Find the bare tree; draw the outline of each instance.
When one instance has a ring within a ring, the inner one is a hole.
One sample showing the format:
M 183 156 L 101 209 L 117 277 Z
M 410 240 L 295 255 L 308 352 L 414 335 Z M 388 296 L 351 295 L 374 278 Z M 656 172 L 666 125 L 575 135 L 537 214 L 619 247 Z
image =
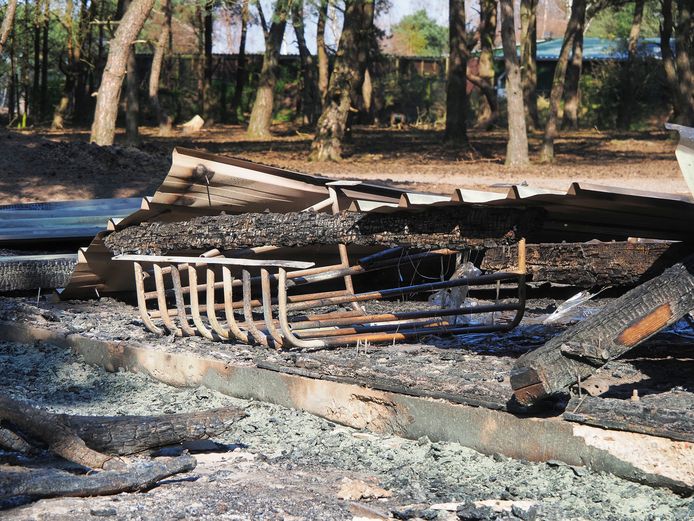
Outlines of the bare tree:
M 554 162 L 554 141 L 556 137 L 560 105 L 563 95 L 567 69 L 571 52 L 577 35 L 583 33 L 585 21 L 586 7 L 586 0 L 573 0 L 570 18 L 566 30 L 559 57 L 556 66 L 550 96 L 550 105 L 548 118 L 546 124 L 540 159 L 544 162 Z
M 16 11 L 17 0 L 9 0 L 3 21 L 0 27 L 0 55 L 8 38 L 11 31 Z
M 628 42 L 628 61 L 622 68 L 622 72 L 620 84 L 620 102 L 618 106 L 617 127 L 623 129 L 628 129 L 631 123 L 631 115 L 633 110 L 634 100 L 634 92 L 629 80 L 633 73 L 638 47 L 638 41 L 641 29 L 645 0 L 636 0 L 634 6 L 634 12 Z
M 564 96 L 563 127 L 577 129 L 578 125 L 581 94 L 580 87 L 580 79 L 582 71 L 583 59 L 583 32 L 581 31 L 575 35 L 572 47 L 571 58 L 567 67 L 565 83 Z
M 329 81 L 329 61 L 325 39 L 325 33 L 328 9 L 330 0 L 320 0 L 318 15 L 316 39 L 317 49 L 318 73 L 318 86 L 321 99 L 321 104 L 324 105 L 327 94 Z
M 672 0 L 662 0 L 662 10 L 663 20 L 661 26 L 661 51 L 666 78 L 671 92 L 675 120 L 679 123 L 694 125 L 694 73 L 692 69 L 691 56 L 694 51 L 694 12 L 691 0 L 677 0 L 676 50 L 674 55 L 670 45 L 673 29 L 673 15 Z
M 467 98 L 467 62 L 469 53 L 466 40 L 466 27 L 465 4 L 464 0 L 449 0 L 449 62 L 447 82 L 445 140 L 460 143 L 467 143 L 467 111 L 468 107 Z
M 479 80 L 478 85 L 485 99 L 485 103 L 479 113 L 478 117 L 477 126 L 481 128 L 488 128 L 492 126 L 498 117 L 498 104 L 494 81 L 495 76 L 493 51 L 497 22 L 497 0 L 480 0 L 480 23 L 479 27 L 480 43 L 479 70 Z
M 160 5 L 164 12 L 164 17 L 156 44 L 152 60 L 148 85 L 148 94 L 151 108 L 157 119 L 159 127 L 159 135 L 167 135 L 171 129 L 171 119 L 162 108 L 159 98 L 159 87 L 161 72 L 167 44 L 169 38 L 172 12 L 172 6 L 169 0 L 161 0 Z
M 276 84 L 279 65 L 279 55 L 286 25 L 291 0 L 277 0 L 272 22 L 265 39 L 265 53 L 258 86 L 247 132 L 248 136 L 252 138 L 267 138 L 271 136 L 270 131 L 274 105 L 274 89 Z
M 373 0 L 349 0 L 346 5 L 342 33 L 340 39 L 333 72 L 330 79 L 324 110 L 318 122 L 316 133 L 312 146 L 310 159 L 319 161 L 332 160 L 337 161 L 341 159 L 341 149 L 352 99 L 361 89 L 373 32 L 374 5 Z
M 509 136 L 507 148 L 506 164 L 512 166 L 528 164 L 528 144 L 520 69 L 516 49 L 513 0 L 500 0 L 502 40 L 506 77 L 506 90 L 508 113 L 508 128 Z
M 308 49 L 305 38 L 304 31 L 304 17 L 303 0 L 294 0 L 292 7 L 292 20 L 299 50 L 301 66 L 302 80 L 302 112 L 306 123 L 314 125 L 320 115 L 320 106 L 318 88 L 316 77 L 316 65 L 313 57 Z
M 115 137 L 115 126 L 118 108 L 118 103 L 130 48 L 140 31 L 154 4 L 154 0 L 133 0 L 121 21 L 111 42 L 107 60 L 97 97 L 97 103 L 91 132 L 90 141 L 100 145 L 112 145 Z
M 245 51 L 249 16 L 249 0 L 242 0 L 241 17 L 241 31 L 235 82 L 234 96 L 232 102 L 232 123 L 238 123 L 239 119 L 239 112 L 241 109 L 243 89 L 245 85 L 247 76 Z
M 536 60 L 537 48 L 537 10 L 538 0 L 521 0 L 520 5 L 521 35 L 521 76 L 526 114 L 526 122 L 528 126 L 535 129 L 540 127 L 537 105 L 537 64 Z

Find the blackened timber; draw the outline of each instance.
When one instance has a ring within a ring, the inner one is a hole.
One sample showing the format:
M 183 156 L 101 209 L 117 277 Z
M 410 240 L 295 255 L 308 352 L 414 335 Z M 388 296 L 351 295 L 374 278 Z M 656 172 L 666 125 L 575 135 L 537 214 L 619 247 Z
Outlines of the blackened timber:
M 309 212 L 279 214 L 275 213 L 249 213 L 235 216 L 227 215 L 199 217 L 188 221 L 173 223 L 154 223 L 131 227 L 110 235 L 105 239 L 106 246 L 115 253 L 143 253 L 156 254 L 183 250 L 216 248 L 223 250 L 269 245 L 285 247 L 298 247 L 319 244 L 323 245 L 350 244 L 365 246 L 406 246 L 416 248 L 476 248 L 501 244 L 510 244 L 534 230 L 541 224 L 543 210 L 536 210 L 463 206 L 431 209 L 421 213 L 397 212 L 390 214 L 375 214 L 356 212 L 343 212 L 337 215 Z
M 89 416 L 62 416 L 66 424 L 92 449 L 111 454 L 124 455 L 136 453 L 146 449 L 180 443 L 184 441 L 206 439 L 219 435 L 230 429 L 236 421 L 246 416 L 244 410 L 234 407 L 227 407 L 217 409 L 188 413 L 148 416 L 129 416 L 111 417 Z
M 618 286 L 632 286 L 650 279 L 658 275 L 681 259 L 694 252 L 694 244 L 688 243 L 660 242 L 643 243 L 629 242 L 589 242 L 587 243 L 552 243 L 528 244 L 526 248 L 526 266 L 529 279 L 535 282 L 549 282 L 557 284 L 567 284 L 583 288 L 605 285 Z M 486 249 L 481 265 L 482 269 L 488 271 L 506 270 L 517 261 L 517 246 L 505 247 L 501 246 Z
M 579 380 L 586 378 L 609 361 L 623 354 L 694 309 L 694 255 L 669 268 L 662 274 L 631 290 L 605 307 L 602 311 L 571 327 L 536 350 L 526 353 L 517 360 L 511 373 L 511 383 L 516 398 L 520 403 L 529 404 L 565 389 Z

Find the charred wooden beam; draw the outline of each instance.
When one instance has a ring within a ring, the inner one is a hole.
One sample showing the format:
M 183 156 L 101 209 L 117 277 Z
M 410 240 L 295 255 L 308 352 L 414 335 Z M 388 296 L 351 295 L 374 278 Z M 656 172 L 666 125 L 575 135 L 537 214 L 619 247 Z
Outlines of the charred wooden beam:
M 149 489 L 162 479 L 178 473 L 193 470 L 197 462 L 192 456 L 185 454 L 178 457 L 153 460 L 136 461 L 124 469 L 105 471 L 83 475 L 79 475 L 56 469 L 24 470 L 0 472 L 0 500 L 25 496 L 33 498 L 68 496 L 81 497 L 115 494 Z
M 511 373 L 511 383 L 516 398 L 520 403 L 529 404 L 565 389 L 579 380 L 587 377 L 610 360 L 618 357 L 664 328 L 672 324 L 694 308 L 694 255 L 666 270 L 659 276 L 633 289 L 609 304 L 600 312 L 571 327 L 536 350 L 525 354 L 518 359 Z
M 66 424 L 92 449 L 111 454 L 125 455 L 132 454 L 151 448 L 175 444 L 190 440 L 210 439 L 227 431 L 238 420 L 247 415 L 243 410 L 234 406 L 198 412 L 155 416 L 130 416 L 112 417 L 90 416 L 62 416 Z
M 526 263 L 528 279 L 534 282 L 549 282 L 557 284 L 566 284 L 584 288 L 607 285 L 616 286 L 632 286 L 650 279 L 658 275 L 681 259 L 694 252 L 694 244 L 688 243 L 661 242 L 647 243 L 623 242 L 591 242 L 589 243 L 552 243 L 528 244 L 526 248 Z M 486 250 L 481 265 L 481 269 L 492 271 L 505 270 L 514 264 L 517 254 L 515 246 L 508 247 L 496 246 Z
M 77 255 L 55 254 L 57 255 L 33 255 L 11 256 L 0 256 L 0 292 L 11 291 L 20 291 L 35 290 L 41 288 L 57 288 L 66 286 L 77 263 Z
M 388 214 L 377 214 L 354 212 L 343 212 L 337 215 L 309 212 L 279 214 L 275 213 L 250 213 L 234 216 L 230 215 L 208 216 L 177 223 L 153 223 L 130 227 L 106 237 L 105 244 L 113 253 L 145 253 L 154 254 L 193 249 L 208 250 L 214 248 L 225 250 L 268 245 L 287 247 L 321 245 L 351 244 L 365 246 L 406 246 L 416 248 L 472 248 L 512 243 L 534 230 L 541 224 L 543 210 L 535 210 L 466 206 L 429 209 L 421 213 L 399 212 Z

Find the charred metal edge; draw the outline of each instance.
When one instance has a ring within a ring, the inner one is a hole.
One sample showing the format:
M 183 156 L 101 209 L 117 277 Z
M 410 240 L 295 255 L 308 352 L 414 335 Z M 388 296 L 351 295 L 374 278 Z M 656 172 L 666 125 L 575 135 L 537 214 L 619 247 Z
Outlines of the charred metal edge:
M 0 322 L 0 339 L 30 344 L 44 342 L 68 348 L 84 357 L 87 362 L 113 372 L 124 370 L 145 374 L 160 382 L 179 387 L 203 386 L 240 399 L 254 399 L 302 410 L 337 423 L 382 434 L 391 434 L 413 439 L 426 436 L 433 441 L 456 442 L 485 454 L 501 454 L 512 458 L 538 462 L 554 460 L 611 473 L 622 478 L 654 486 L 666 487 L 683 494 L 694 494 L 694 444 L 650 435 L 612 430 L 568 422 L 560 418 L 522 418 L 508 412 L 452 402 L 446 399 L 415 396 L 356 385 L 279 372 L 251 365 L 246 366 L 199 356 L 189 352 L 165 352 L 122 341 L 109 341 L 14 322 Z

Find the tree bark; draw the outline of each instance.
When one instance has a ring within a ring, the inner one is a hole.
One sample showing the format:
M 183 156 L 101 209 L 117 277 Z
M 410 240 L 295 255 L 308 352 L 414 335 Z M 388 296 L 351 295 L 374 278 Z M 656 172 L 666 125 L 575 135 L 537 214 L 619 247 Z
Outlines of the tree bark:
M 139 143 L 139 100 L 137 66 L 134 47 L 131 44 L 127 61 L 126 86 L 126 143 L 131 146 L 137 146 Z
M 38 121 L 41 116 L 40 90 L 41 58 L 41 19 L 42 13 L 40 0 L 36 0 L 34 8 L 33 33 L 33 77 L 31 113 L 33 121 Z
M 526 113 L 526 123 L 529 128 L 536 129 L 540 127 L 537 105 L 537 64 L 536 60 L 537 48 L 537 10 L 538 0 L 521 0 L 520 7 L 521 33 L 521 78 L 523 90 L 523 95 Z
M 446 119 L 444 140 L 451 142 L 467 144 L 467 111 L 468 107 L 467 98 L 467 62 L 469 53 L 466 41 L 466 28 L 465 5 L 464 0 L 449 0 L 449 59 L 446 101 Z
M 17 0 L 9 0 L 7 6 L 0 30 L 0 54 L 1 54 L 7 40 L 12 29 L 13 24 L 16 11 Z
M 574 0 L 572 5 L 571 14 L 566 30 L 562 46 L 555 70 L 550 96 L 550 109 L 544 135 L 540 159 L 544 162 L 554 162 L 554 141 L 557 135 L 557 128 L 561 101 L 563 96 L 566 73 L 572 48 L 576 37 L 578 33 L 583 33 L 586 9 L 586 0 Z
M 316 77 L 316 65 L 306 43 L 304 31 L 304 17 L 303 0 L 294 0 L 292 7 L 292 19 L 300 55 L 302 79 L 302 111 L 304 122 L 313 126 L 320 115 L 320 106 L 318 88 Z
M 212 53 L 213 45 L 213 13 L 214 1 L 209 1 L 205 4 L 204 27 L 204 70 L 203 93 L 203 106 L 202 110 L 204 119 L 211 122 L 211 111 L 213 64 L 213 57 Z
M 513 0 L 500 0 L 500 5 L 502 21 L 502 41 L 504 52 L 504 59 L 506 74 L 506 89 L 508 112 L 508 130 L 509 136 L 507 148 L 506 164 L 510 166 L 520 166 L 528 163 L 528 145 L 524 106 L 519 63 L 516 51 L 514 20 L 514 11 Z
M 249 0 L 243 0 L 241 15 L 241 31 L 235 82 L 234 96 L 232 102 L 232 123 L 238 123 L 242 115 L 242 98 L 243 90 L 245 86 L 247 77 L 245 52 L 249 14 Z
M 621 129 L 628 129 L 631 124 L 631 118 L 634 107 L 634 103 L 635 99 L 632 85 L 629 80 L 635 71 L 635 64 L 638 47 L 638 41 L 640 33 L 643 15 L 645 0 L 635 0 L 633 17 L 628 42 L 628 59 L 627 63 L 623 65 L 621 70 L 620 93 L 620 101 L 618 106 L 617 123 L 617 127 Z
M 310 160 L 323 161 L 330 160 L 337 161 L 341 160 L 343 139 L 345 134 L 352 98 L 356 96 L 361 88 L 371 45 L 373 24 L 374 8 L 373 0 L 364 0 L 363 2 L 353 1 L 348 2 L 344 17 L 344 21 L 333 72 L 330 79 L 328 91 L 323 111 L 317 125 L 316 134 L 312 144 Z
M 497 0 L 480 0 L 480 48 L 479 65 L 480 89 L 485 99 L 485 103 L 480 111 L 477 122 L 478 127 L 486 129 L 490 128 L 498 117 L 498 103 L 495 82 L 494 60 L 493 53 L 497 22 Z
M 50 14 L 49 10 L 50 4 L 50 0 L 44 0 L 44 8 L 42 29 L 41 76 L 41 92 L 40 90 L 41 107 L 40 111 L 43 117 L 47 116 L 49 112 L 48 85 L 48 42 L 50 18 Z
M 274 92 L 279 66 L 279 56 L 287 19 L 290 0 L 277 0 L 272 22 L 265 41 L 265 52 L 259 82 L 247 132 L 249 138 L 271 138 L 270 129 L 274 106 Z
M 675 62 L 677 70 L 678 84 L 678 91 L 681 105 L 678 122 L 691 126 L 694 125 L 694 72 L 692 68 L 692 54 L 694 54 L 694 0 L 677 0 L 678 12 L 676 31 L 676 43 Z
M 159 128 L 159 136 L 165 136 L 171 132 L 172 121 L 166 112 L 162 107 L 159 98 L 159 88 L 161 72 L 167 43 L 168 42 L 170 26 L 172 14 L 172 7 L 169 0 L 161 0 L 160 4 L 165 16 L 160 30 L 152 60 L 148 86 L 148 91 L 149 99 L 152 111 L 156 117 Z
M 90 142 L 104 146 L 113 144 L 115 135 L 115 126 L 122 83 L 130 48 L 140 31 L 153 6 L 154 0 L 132 0 L 129 8 L 123 17 L 114 37 L 111 41 L 106 66 L 102 75 L 101 85 L 98 92 L 96 109 L 90 138 Z
M 397 212 L 392 214 L 345 212 L 336 215 L 310 212 L 280 214 L 274 213 L 249 213 L 236 216 L 226 215 L 198 218 L 183 222 L 166 224 L 156 223 L 130 227 L 111 234 L 105 239 L 106 246 L 115 253 L 165 253 L 193 249 L 232 249 L 268 245 L 294 247 L 314 245 L 329 245 L 344 244 L 370 246 L 404 246 L 422 248 L 464 248 L 513 242 L 515 237 L 525 236 L 540 224 L 543 211 L 477 207 L 434 208 L 424 213 Z
M 316 39 L 317 49 L 318 73 L 318 86 L 321 102 L 321 108 L 324 108 L 325 102 L 327 96 L 329 81 L 329 61 L 325 39 L 325 33 L 328 8 L 330 0 L 321 0 L 318 9 L 318 15 Z
M 581 31 L 576 34 L 573 44 L 571 60 L 567 67 L 566 78 L 565 82 L 563 124 L 565 127 L 577 129 L 579 121 L 580 93 L 580 79 L 582 71 L 583 39 L 583 32 Z
M 552 243 L 528 244 L 526 248 L 526 267 L 529 280 L 533 282 L 548 282 L 556 284 L 567 284 L 586 289 L 598 286 L 633 286 L 656 276 L 686 256 L 694 253 L 694 244 L 661 242 L 654 243 L 610 242 L 597 242 L 595 243 Z M 497 271 L 506 270 L 513 266 L 517 258 L 517 247 L 492 247 L 485 251 L 480 267 L 486 271 Z
M 667 270 L 661 275 L 637 287 L 609 304 L 600 312 L 569 328 L 540 348 L 525 354 L 518 359 L 511 373 L 511 383 L 516 399 L 523 404 L 528 404 L 564 390 L 578 381 L 586 378 L 609 361 L 623 354 L 664 328 L 672 324 L 694 309 L 694 255 Z

